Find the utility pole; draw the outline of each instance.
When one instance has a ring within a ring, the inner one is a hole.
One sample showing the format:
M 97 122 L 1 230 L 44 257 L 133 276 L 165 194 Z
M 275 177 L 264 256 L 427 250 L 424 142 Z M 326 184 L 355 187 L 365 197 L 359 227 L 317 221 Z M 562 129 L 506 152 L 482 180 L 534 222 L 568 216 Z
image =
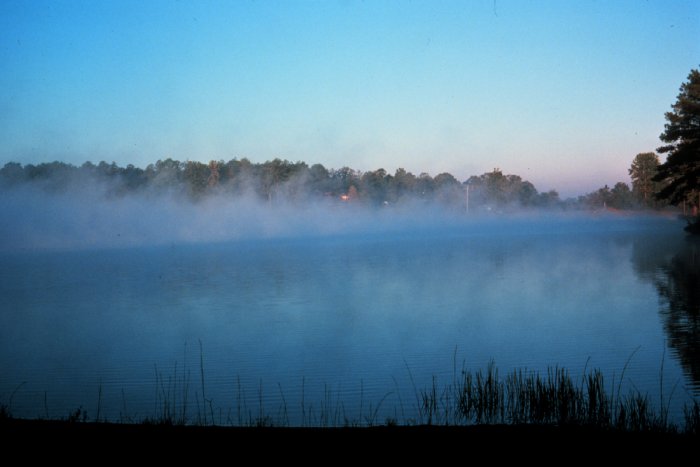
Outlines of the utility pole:
M 469 213 L 469 191 L 470 185 L 467 181 L 466 186 L 466 212 Z

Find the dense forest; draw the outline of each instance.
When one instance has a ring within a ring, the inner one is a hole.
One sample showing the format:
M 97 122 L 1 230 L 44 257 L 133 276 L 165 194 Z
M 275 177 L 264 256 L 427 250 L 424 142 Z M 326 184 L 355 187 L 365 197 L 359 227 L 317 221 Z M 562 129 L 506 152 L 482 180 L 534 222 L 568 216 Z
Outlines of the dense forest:
M 499 169 L 460 181 L 448 172 L 433 176 L 423 172 L 417 176 L 403 169 L 391 174 L 383 169 L 361 172 L 350 168 L 328 169 L 322 165 L 276 159 L 262 163 L 254 163 L 245 158 L 226 161 L 211 161 L 207 164 L 195 161 L 159 160 L 143 169 L 130 165 L 122 168 L 115 163 L 84 163 L 80 167 L 61 162 L 22 165 L 14 162 L 8 163 L 0 170 L 0 189 L 31 185 L 50 192 L 66 191 L 80 187 L 104 186 L 106 196 L 125 196 L 136 193 L 177 195 L 198 201 L 212 195 L 237 196 L 253 196 L 270 203 L 295 203 L 321 199 L 377 206 L 390 206 L 418 200 L 440 204 L 451 208 L 478 211 L 503 211 L 526 208 L 569 209 L 642 209 L 663 207 L 652 195 L 658 188 L 652 179 L 660 162 L 654 153 L 637 155 L 630 169 L 632 188 L 621 181 L 611 188 L 606 186 L 576 199 L 561 200 L 556 191 L 539 192 L 533 184 L 517 175 L 505 174 Z

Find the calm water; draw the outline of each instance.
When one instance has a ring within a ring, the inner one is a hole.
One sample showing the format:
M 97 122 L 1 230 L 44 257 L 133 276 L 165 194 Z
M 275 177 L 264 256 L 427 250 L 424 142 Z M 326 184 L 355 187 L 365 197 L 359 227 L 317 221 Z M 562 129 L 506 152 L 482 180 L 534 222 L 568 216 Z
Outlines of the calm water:
M 153 417 L 164 402 L 180 406 L 186 398 L 190 418 L 201 412 L 201 360 L 203 364 L 207 404 L 222 424 L 264 412 L 277 418 L 285 406 L 291 423 L 297 423 L 301 414 L 339 412 L 351 419 L 365 417 L 383 400 L 379 417 L 414 417 L 415 393 L 410 375 L 418 387 L 426 387 L 434 377 L 449 384 L 456 364 L 478 370 L 494 359 L 501 373 L 516 366 L 541 371 L 552 365 L 566 366 L 576 376 L 587 366 L 601 368 L 611 382 L 634 352 L 625 375 L 625 383 L 658 398 L 661 364 L 666 397 L 675 384 L 674 408 L 700 392 L 698 313 L 700 305 L 698 245 L 686 239 L 677 222 L 664 219 L 565 219 L 554 221 L 494 221 L 370 234 L 83 251 L 4 253 L 0 260 L 0 399 L 17 415 L 63 417 L 80 405 L 94 418 L 100 400 L 100 416 L 115 419 Z

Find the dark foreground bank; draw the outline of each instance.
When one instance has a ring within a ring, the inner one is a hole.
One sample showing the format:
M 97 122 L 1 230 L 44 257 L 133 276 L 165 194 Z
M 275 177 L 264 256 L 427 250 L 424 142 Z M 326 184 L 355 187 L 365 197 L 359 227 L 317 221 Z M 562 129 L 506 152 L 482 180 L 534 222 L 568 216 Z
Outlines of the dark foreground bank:
M 577 426 L 523 425 L 432 426 L 387 426 L 355 428 L 221 427 L 99 423 L 73 423 L 62 421 L 11 420 L 0 424 L 2 433 L 0 439 L 6 459 L 31 459 L 53 464 L 68 461 L 70 465 L 103 463 L 109 460 L 112 465 L 180 465 L 227 464 L 258 465 L 417 465 L 481 465 L 493 463 L 500 465 L 518 464 L 535 465 L 632 465 L 660 461 L 665 465 L 683 464 L 697 457 L 700 437 L 694 435 L 654 432 L 629 432 Z
M 323 428 L 190 426 L 163 425 L 146 423 L 140 424 L 77 422 L 50 420 L 6 419 L 0 422 L 3 440 L 10 446 L 15 442 L 27 441 L 61 443 L 66 446 L 74 445 L 118 444 L 131 447 L 141 444 L 155 446 L 162 440 L 174 445 L 178 443 L 222 443 L 244 447 L 248 441 L 341 442 L 386 442 L 399 441 L 407 448 L 414 448 L 427 443 L 431 445 L 451 443 L 456 440 L 460 442 L 459 446 L 477 448 L 486 443 L 496 442 L 508 446 L 524 444 L 530 447 L 552 447 L 565 445 L 592 446 L 645 446 L 662 445 L 683 448 L 697 448 L 700 444 L 700 436 L 691 434 L 666 432 L 632 432 L 594 427 L 578 426 L 533 425 L 529 424 L 504 425 L 440 426 L 430 425 Z

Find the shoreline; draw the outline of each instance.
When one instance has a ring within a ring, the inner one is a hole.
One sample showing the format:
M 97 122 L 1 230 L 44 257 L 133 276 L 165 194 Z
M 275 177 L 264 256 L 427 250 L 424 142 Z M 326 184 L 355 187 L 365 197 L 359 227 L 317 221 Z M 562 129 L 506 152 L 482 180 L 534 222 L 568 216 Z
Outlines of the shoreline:
M 310 427 L 238 427 L 154 424 L 147 423 L 133 424 L 102 422 L 74 422 L 63 420 L 4 419 L 0 421 L 0 432 L 7 443 L 48 442 L 63 446 L 73 443 L 119 444 L 132 448 L 140 446 L 158 447 L 161 440 L 171 445 L 178 442 L 197 443 L 236 444 L 251 448 L 243 443 L 250 441 L 277 441 L 298 443 L 306 441 L 337 442 L 377 442 L 384 446 L 392 441 L 423 443 L 448 447 L 477 447 L 494 442 L 504 445 L 520 444 L 534 447 L 543 443 L 550 445 L 583 445 L 589 442 L 594 443 L 597 449 L 602 446 L 616 448 L 645 447 L 661 445 L 681 449 L 695 450 L 700 439 L 699 434 L 653 431 L 628 431 L 619 429 L 577 425 L 523 424 L 491 424 L 460 426 L 428 425 L 320 428 Z M 403 449 L 412 446 L 403 444 Z

